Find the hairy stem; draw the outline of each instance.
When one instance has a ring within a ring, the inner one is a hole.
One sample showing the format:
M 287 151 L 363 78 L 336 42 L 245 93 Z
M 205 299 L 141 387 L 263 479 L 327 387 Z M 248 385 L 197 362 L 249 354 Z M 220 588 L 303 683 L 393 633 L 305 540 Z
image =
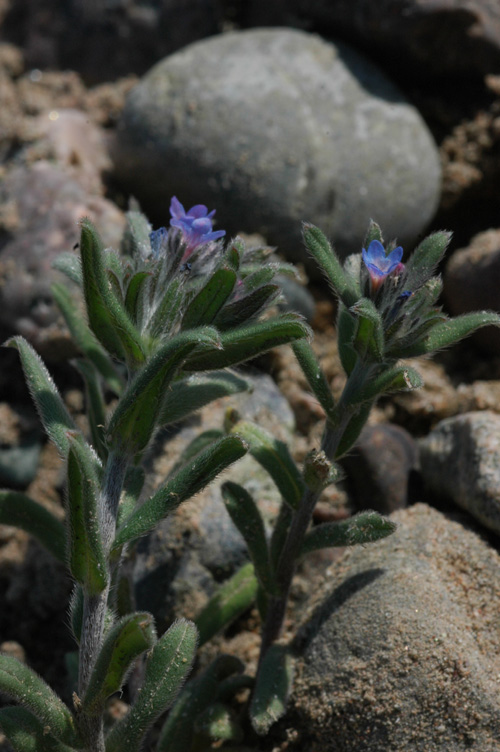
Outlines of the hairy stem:
M 79 672 L 78 691 L 79 697 L 83 698 L 88 685 L 94 664 L 102 646 L 104 635 L 105 620 L 112 575 L 111 566 L 108 560 L 107 580 L 108 584 L 104 590 L 96 596 L 84 592 L 83 618 L 79 654 Z M 118 508 L 127 466 L 127 458 L 121 455 L 110 454 L 106 467 L 102 490 L 99 501 L 99 510 L 102 534 L 105 550 L 108 554 L 115 534 Z M 82 731 L 86 740 L 89 752 L 105 752 L 103 721 L 101 716 L 95 717 L 81 717 Z
M 305 536 L 316 504 L 322 492 L 306 488 L 302 499 L 298 508 L 294 511 L 291 523 L 279 558 L 276 570 L 276 583 L 279 594 L 269 599 L 267 614 L 262 633 L 262 638 L 259 662 L 259 667 L 269 648 L 280 635 L 284 619 L 291 585 Z M 323 434 L 321 445 L 321 449 L 330 461 L 334 459 L 344 432 L 354 412 L 353 406 L 349 404 L 349 397 L 352 391 L 354 382 L 358 386 L 359 379 L 363 378 L 359 362 L 347 381 L 337 406 L 337 421 L 335 425 L 327 422 Z

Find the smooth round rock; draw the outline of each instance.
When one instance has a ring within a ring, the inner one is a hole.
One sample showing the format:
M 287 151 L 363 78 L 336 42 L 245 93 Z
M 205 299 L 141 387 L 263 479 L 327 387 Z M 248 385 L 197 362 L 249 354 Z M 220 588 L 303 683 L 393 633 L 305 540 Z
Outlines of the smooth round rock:
M 339 561 L 331 566 L 312 599 L 308 617 L 294 644 L 300 653 L 287 726 L 298 729 L 299 741 L 289 751 L 358 752 L 497 752 L 500 738 L 500 708 L 498 692 L 500 632 L 498 614 L 500 603 L 500 556 L 481 537 L 422 503 L 395 513 L 391 519 L 399 523 L 397 531 L 388 538 L 370 546 L 349 548 Z
M 175 195 L 187 206 L 201 202 L 217 210 L 218 226 L 229 232 L 260 232 L 292 260 L 308 261 L 301 238 L 301 222 L 305 220 L 320 226 L 335 243 L 341 256 L 360 249 L 370 217 L 381 225 L 387 237 L 397 237 L 402 244 L 411 244 L 432 218 L 439 198 L 441 173 L 437 149 L 421 116 L 376 66 L 346 45 L 327 43 L 318 36 L 290 29 L 258 29 L 217 36 L 191 45 L 157 64 L 130 93 L 118 129 L 114 152 L 115 174 L 136 197 L 153 220 L 166 223 L 170 196 Z

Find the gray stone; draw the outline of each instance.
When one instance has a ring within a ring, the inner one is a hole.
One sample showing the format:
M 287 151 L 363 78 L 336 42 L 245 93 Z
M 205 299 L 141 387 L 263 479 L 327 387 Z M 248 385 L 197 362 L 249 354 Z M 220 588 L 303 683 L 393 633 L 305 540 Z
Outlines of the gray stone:
M 408 504 L 409 482 L 411 471 L 416 469 L 418 452 L 416 443 L 410 434 L 398 425 L 382 424 L 364 428 L 354 448 L 342 461 L 342 466 L 346 470 L 351 491 L 350 498 L 356 509 L 373 509 L 383 514 L 388 514 Z
M 291 750 L 320 750 L 324 752 L 466 752 L 498 752 L 500 745 L 500 707 L 497 688 L 500 674 L 500 629 L 498 617 L 500 606 L 500 556 L 479 537 L 422 503 L 392 515 L 400 525 L 393 536 L 369 547 L 350 549 L 329 570 L 314 599 L 307 622 L 297 638 L 295 647 L 301 650 L 291 708 L 285 724 L 299 730 L 297 746 L 291 745 Z
M 500 416 L 490 411 L 477 411 L 454 417 L 440 422 L 432 432 L 420 442 L 420 453 L 421 471 L 424 482 L 432 493 L 449 498 L 471 514 L 486 527 L 500 534 Z
M 451 313 L 458 315 L 472 311 L 488 309 L 500 312 L 500 302 L 498 292 L 500 288 L 500 230 L 492 229 L 475 236 L 468 247 L 455 251 L 446 268 L 443 291 L 447 306 Z M 473 334 L 474 341 L 486 352 L 495 355 L 500 355 L 500 330 L 495 327 L 486 327 Z
M 0 252 L 0 325 L 7 334 L 20 334 L 28 338 L 46 359 L 63 359 L 75 353 L 52 297 L 51 285 L 55 280 L 67 282 L 67 278 L 52 269 L 52 263 L 60 253 L 71 251 L 79 239 L 79 219 L 89 216 L 98 228 L 105 243 L 117 247 L 125 225 L 124 215 L 115 205 L 101 195 L 88 192 L 87 176 L 81 181 L 63 165 L 56 165 L 42 159 L 33 165 L 16 167 L 9 172 L 0 187 L 0 201 L 11 215 L 10 233 Z
M 375 218 L 389 238 L 397 236 L 402 244 L 411 244 L 433 216 L 440 194 L 440 164 L 435 144 L 419 113 L 404 98 L 400 91 L 369 61 L 344 44 L 329 44 L 317 36 L 289 29 L 260 29 L 224 34 L 192 45 L 158 63 L 130 93 L 118 129 L 114 151 L 115 175 L 139 198 L 146 213 L 157 222 L 166 223 L 169 200 L 174 193 L 187 206 L 201 201 L 217 211 L 218 226 L 232 232 L 260 232 L 290 259 L 308 264 L 309 273 L 318 272 L 302 248 L 301 220 L 314 222 L 329 235 L 342 255 L 359 250 L 370 218 Z

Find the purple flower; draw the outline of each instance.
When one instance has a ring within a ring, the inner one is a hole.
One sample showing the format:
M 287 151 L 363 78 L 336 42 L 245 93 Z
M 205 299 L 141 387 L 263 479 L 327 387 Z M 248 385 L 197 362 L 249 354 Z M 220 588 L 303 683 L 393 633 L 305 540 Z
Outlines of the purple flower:
M 376 291 L 384 281 L 386 277 L 397 269 L 397 267 L 404 267 L 401 263 L 401 259 L 403 255 L 403 248 L 399 246 L 387 255 L 383 246 L 379 241 L 375 239 L 370 244 L 367 250 L 362 249 L 362 254 L 363 260 L 369 272 L 372 285 L 372 290 Z
M 207 207 L 203 205 L 195 205 L 186 212 L 183 206 L 174 195 L 171 201 L 170 210 L 171 216 L 170 225 L 177 228 L 181 231 L 182 238 L 186 245 L 186 250 L 184 254 L 183 260 L 187 259 L 194 249 L 211 241 L 217 240 L 221 238 L 226 234 L 224 230 L 212 231 L 213 222 L 212 218 L 215 214 L 215 209 L 209 213 Z

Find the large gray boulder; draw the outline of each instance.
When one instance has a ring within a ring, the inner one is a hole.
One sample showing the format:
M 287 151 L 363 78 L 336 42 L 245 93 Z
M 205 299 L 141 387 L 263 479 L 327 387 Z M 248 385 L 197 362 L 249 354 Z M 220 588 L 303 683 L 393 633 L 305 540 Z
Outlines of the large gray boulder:
M 116 175 L 141 202 L 144 210 L 158 222 L 166 223 L 170 198 L 174 193 L 187 206 L 201 202 L 217 210 L 218 224 L 230 233 L 258 231 L 293 260 L 304 260 L 300 221 L 312 221 L 330 235 L 343 255 L 359 250 L 370 217 L 379 222 L 388 237 L 397 236 L 402 244 L 409 244 L 421 233 L 435 212 L 440 190 L 440 166 L 436 147 L 420 115 L 377 67 L 346 45 L 328 43 L 315 35 L 288 29 L 259 29 L 221 35 L 192 45 L 158 63 L 131 92 L 119 125 L 114 157 Z
M 330 568 L 318 592 L 306 625 L 296 641 L 302 655 L 298 663 L 296 683 L 287 725 L 299 729 L 299 740 L 293 750 L 341 752 L 497 752 L 500 748 L 500 707 L 498 688 L 500 672 L 500 584 L 500 557 L 479 536 L 422 503 L 392 515 L 400 526 L 394 535 L 365 549 L 352 549 Z

